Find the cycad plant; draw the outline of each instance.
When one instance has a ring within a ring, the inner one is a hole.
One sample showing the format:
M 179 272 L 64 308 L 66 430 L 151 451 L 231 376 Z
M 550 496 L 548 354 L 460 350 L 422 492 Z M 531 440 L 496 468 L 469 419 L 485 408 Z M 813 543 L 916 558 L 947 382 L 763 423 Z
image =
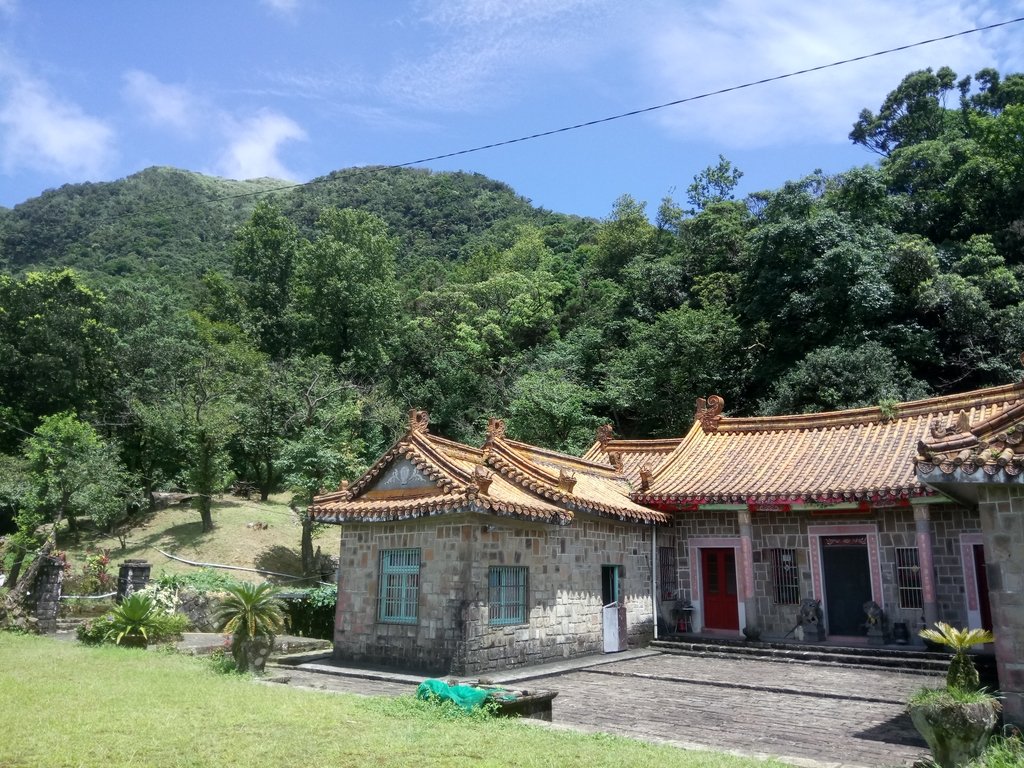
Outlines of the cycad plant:
M 283 606 L 278 596 L 281 590 L 268 583 L 259 584 L 241 583 L 227 588 L 227 594 L 218 608 L 217 619 L 221 630 L 232 635 L 232 653 L 239 671 L 261 672 L 273 646 L 274 637 L 284 626 Z
M 156 605 L 150 596 L 139 591 L 125 597 L 110 615 L 110 627 L 106 634 L 106 638 L 113 638 L 116 644 L 131 647 L 146 647 L 152 630 L 156 628 L 159 621 L 159 617 Z
M 993 642 L 993 636 L 990 631 L 983 629 L 958 629 L 944 622 L 936 622 L 934 629 L 922 629 L 919 634 L 924 639 L 949 647 L 955 653 L 947 671 L 947 687 L 966 691 L 977 690 L 980 684 L 978 672 L 967 652 L 969 648 L 975 645 Z

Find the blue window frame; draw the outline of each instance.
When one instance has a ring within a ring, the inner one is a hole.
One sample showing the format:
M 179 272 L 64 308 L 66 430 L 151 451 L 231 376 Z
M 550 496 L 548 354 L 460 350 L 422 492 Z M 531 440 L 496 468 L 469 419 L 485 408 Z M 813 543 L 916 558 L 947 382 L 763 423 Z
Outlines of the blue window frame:
M 489 567 L 488 585 L 489 625 L 509 625 L 526 623 L 527 568 L 522 566 Z
M 413 624 L 417 623 L 417 614 L 419 587 L 420 548 L 382 550 L 380 557 L 379 620 L 384 623 Z

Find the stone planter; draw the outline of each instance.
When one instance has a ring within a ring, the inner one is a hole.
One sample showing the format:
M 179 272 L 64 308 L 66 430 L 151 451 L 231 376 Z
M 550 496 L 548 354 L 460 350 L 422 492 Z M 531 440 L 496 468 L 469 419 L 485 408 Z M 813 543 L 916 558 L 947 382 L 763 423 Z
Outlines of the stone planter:
M 241 671 L 246 671 L 257 674 L 263 674 L 266 663 L 273 649 L 275 637 L 271 636 L 260 636 L 243 640 L 233 639 L 232 644 L 232 654 L 235 660 L 237 668 Z
M 119 641 L 118 645 L 127 648 L 137 648 L 146 649 L 148 646 L 148 640 L 146 636 L 140 633 L 136 634 L 127 634 Z
M 981 754 L 998 722 L 1000 705 L 996 698 L 975 702 L 957 702 L 947 697 L 920 704 L 912 704 L 908 707 L 913 723 L 927 743 L 937 764 L 943 768 L 958 768 Z

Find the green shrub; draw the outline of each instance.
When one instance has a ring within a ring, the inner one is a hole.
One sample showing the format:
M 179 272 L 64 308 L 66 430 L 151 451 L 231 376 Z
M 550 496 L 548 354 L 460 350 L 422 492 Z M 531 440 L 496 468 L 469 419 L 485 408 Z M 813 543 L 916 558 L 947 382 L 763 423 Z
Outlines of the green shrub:
M 106 641 L 113 626 L 111 616 L 107 615 L 90 619 L 79 625 L 76 630 L 77 639 L 82 643 L 86 645 L 99 645 Z
M 335 614 L 337 599 L 337 584 L 326 584 L 302 591 L 301 597 L 288 597 L 284 601 L 288 616 L 288 628 L 290 633 L 295 635 L 329 640 L 333 638 Z
M 163 613 L 158 611 L 154 619 L 150 635 L 150 642 L 163 642 L 180 639 L 182 635 L 189 627 L 189 620 L 186 615 L 175 613 Z
M 239 580 L 225 573 L 208 568 L 203 568 L 186 574 L 163 572 L 151 582 L 160 588 L 172 590 L 186 589 L 203 594 L 210 592 L 225 592 L 241 583 Z

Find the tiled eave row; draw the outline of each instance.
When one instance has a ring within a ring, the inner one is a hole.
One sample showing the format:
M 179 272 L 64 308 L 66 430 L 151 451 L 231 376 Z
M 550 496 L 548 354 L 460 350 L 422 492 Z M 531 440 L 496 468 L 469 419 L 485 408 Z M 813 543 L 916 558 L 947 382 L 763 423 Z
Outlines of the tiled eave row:
M 844 505 L 863 502 L 879 506 L 892 506 L 918 498 L 934 496 L 935 492 L 922 485 L 904 487 L 816 493 L 774 494 L 707 494 L 695 495 L 649 494 L 634 494 L 633 498 L 637 503 L 659 507 L 695 509 L 707 506 L 729 505 L 754 507 L 774 505 L 820 507 L 830 505 Z
M 407 521 L 445 515 L 454 515 L 469 512 L 475 512 L 515 518 L 528 521 L 557 525 L 566 525 L 572 522 L 572 513 L 557 508 L 534 506 L 488 499 L 472 499 L 463 494 L 441 497 L 434 501 L 414 500 L 405 503 L 392 501 L 361 504 L 356 503 L 334 507 L 329 505 L 310 508 L 310 515 L 316 522 L 340 524 L 345 523 L 377 523 Z

